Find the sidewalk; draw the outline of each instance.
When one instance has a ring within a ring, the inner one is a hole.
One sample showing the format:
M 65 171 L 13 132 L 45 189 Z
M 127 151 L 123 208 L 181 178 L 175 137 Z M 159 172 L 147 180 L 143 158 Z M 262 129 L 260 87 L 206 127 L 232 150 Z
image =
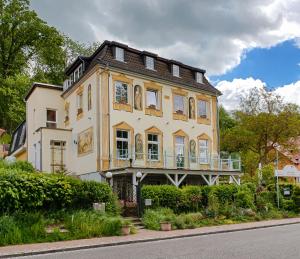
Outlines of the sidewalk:
M 64 251 L 93 248 L 98 247 L 122 245 L 126 244 L 142 242 L 188 237 L 203 235 L 222 233 L 270 227 L 275 226 L 279 226 L 300 223 L 300 218 L 294 218 L 290 219 L 273 220 L 256 222 L 237 224 L 217 226 L 205 227 L 194 229 L 176 230 L 168 232 L 154 231 L 142 229 L 137 234 L 126 236 L 105 237 L 67 241 L 21 245 L 17 245 L 2 247 L 0 247 L 0 258 L 5 258 L 18 256 L 42 254 Z

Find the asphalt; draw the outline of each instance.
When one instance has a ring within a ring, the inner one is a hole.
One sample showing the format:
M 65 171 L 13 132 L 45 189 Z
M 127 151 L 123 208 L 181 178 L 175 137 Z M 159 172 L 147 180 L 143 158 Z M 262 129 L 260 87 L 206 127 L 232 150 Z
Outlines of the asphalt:
M 30 258 L 43 258 L 47 259 L 58 258 L 74 259 L 79 258 L 115 259 L 119 258 L 124 259 L 167 259 L 171 258 L 180 259 L 195 258 L 199 259 L 203 258 L 208 259 L 212 258 L 231 259 L 270 259 L 279 258 L 300 259 L 300 223 L 296 224 L 276 226 L 272 227 L 221 233 L 216 233 L 212 235 L 205 235 L 190 237 L 153 241 L 138 243 L 134 243 L 123 245 L 102 247 L 89 249 L 62 252 L 38 255 L 31 255 Z M 30 257 L 18 257 L 27 259 Z

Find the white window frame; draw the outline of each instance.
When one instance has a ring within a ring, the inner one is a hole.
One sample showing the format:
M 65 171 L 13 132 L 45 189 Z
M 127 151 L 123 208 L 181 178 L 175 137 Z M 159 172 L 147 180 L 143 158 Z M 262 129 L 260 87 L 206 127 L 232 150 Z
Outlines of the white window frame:
M 181 110 L 177 110 L 176 107 L 177 106 L 176 102 L 176 98 L 180 97 L 181 98 L 182 98 L 183 107 L 182 111 L 183 113 L 181 114 L 185 115 L 187 114 L 186 103 L 186 97 L 182 95 L 176 94 L 174 94 L 174 100 L 173 98 L 174 104 L 174 113 L 178 113 L 176 112 Z
M 205 139 L 200 139 L 198 140 L 199 150 L 199 164 L 208 164 L 209 160 L 209 140 Z M 204 145 L 202 144 L 205 143 Z
M 180 69 L 178 65 L 173 64 L 172 66 L 172 70 L 173 76 L 178 77 L 180 77 Z
M 126 83 L 120 81 L 116 81 L 114 85 L 115 89 L 115 103 L 120 103 L 120 104 L 124 103 L 122 102 L 117 101 L 117 87 L 119 86 L 124 87 L 124 85 L 126 85 L 126 89 L 127 101 L 125 104 L 129 104 L 129 85 Z M 122 99 L 122 94 L 124 93 L 121 93 L 121 97 Z
M 155 108 L 156 110 L 160 110 L 161 106 L 160 108 L 160 101 L 159 90 L 155 89 L 148 88 L 147 90 L 146 88 L 146 102 L 147 108 L 153 108 L 151 107 L 150 107 L 148 95 L 148 92 L 152 92 L 156 93 L 155 95 L 156 105 L 155 103 Z
M 178 156 L 182 156 L 180 157 L 183 158 L 183 166 L 181 167 L 184 167 L 185 161 L 185 137 L 181 136 L 175 136 L 175 153 L 176 163 L 176 167 L 178 167 L 178 163 L 177 158 Z M 183 140 L 182 143 L 178 143 L 177 140 L 179 139 Z M 178 150 L 182 150 L 183 151 L 182 154 L 179 154 Z
M 129 159 L 130 147 L 130 132 L 126 130 L 117 129 L 116 132 L 116 145 L 117 159 L 120 160 L 127 160 Z M 127 142 L 127 153 L 125 157 L 120 156 L 119 152 L 117 151 L 119 150 L 118 147 L 117 143 L 118 141 L 125 142 Z M 118 131 L 127 132 L 128 136 L 127 138 L 117 137 L 118 133 Z
M 77 95 L 77 101 L 76 99 L 77 105 L 77 110 L 80 109 L 84 110 L 83 109 L 83 92 L 82 92 L 78 94 Z
M 115 59 L 119 61 L 124 62 L 124 49 L 119 47 L 115 47 Z
M 150 70 L 154 70 L 154 58 L 149 56 L 146 56 L 146 63 L 145 61 L 146 65 L 146 68 Z
M 209 102 L 205 100 L 200 100 L 202 99 L 198 100 L 197 105 L 197 110 L 198 118 L 207 118 L 205 119 L 209 118 Z M 200 106 L 200 103 L 204 103 L 205 104 L 204 108 L 205 106 L 205 114 L 202 110 L 201 112 Z
M 160 161 L 160 141 L 159 136 L 158 134 L 148 133 L 147 136 L 147 160 L 150 161 Z M 156 154 L 153 155 L 150 151 L 149 146 L 149 144 L 153 145 L 157 145 L 157 154 Z M 157 136 L 157 141 L 149 140 L 149 135 L 152 135 Z M 153 158 L 154 155 L 158 155 L 157 156 L 157 159 Z
M 57 110 L 49 108 L 47 108 L 46 111 L 46 127 L 49 128 L 51 128 L 47 125 L 49 124 L 47 123 L 52 124 L 56 126 L 53 128 L 57 128 Z M 48 111 L 54 111 L 55 113 L 55 121 L 48 121 Z
M 203 81 L 203 73 L 199 72 L 196 72 L 196 81 L 197 83 L 201 83 L 202 85 Z

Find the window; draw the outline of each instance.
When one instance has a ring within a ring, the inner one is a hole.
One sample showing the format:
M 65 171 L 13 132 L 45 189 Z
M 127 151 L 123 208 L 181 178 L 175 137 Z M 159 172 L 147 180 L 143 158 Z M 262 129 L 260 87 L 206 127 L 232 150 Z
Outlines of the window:
M 159 136 L 155 134 L 148 134 L 147 136 L 148 140 L 148 144 L 147 148 L 148 152 L 148 160 L 151 161 L 158 161 L 159 159 Z
M 83 93 L 81 92 L 77 94 L 77 115 L 81 114 L 83 111 Z
M 128 104 L 128 85 L 125 83 L 117 81 L 115 84 L 115 102 L 123 104 Z
M 147 97 L 146 95 L 147 101 L 147 107 L 150 108 L 155 109 L 159 109 L 158 92 L 157 90 L 151 89 L 147 89 L 146 93 Z
M 208 118 L 208 102 L 203 100 L 198 100 L 198 117 L 203 118 Z
M 46 127 L 51 128 L 56 128 L 57 126 L 56 110 L 48 109 L 47 110 L 47 116 Z
M 115 56 L 116 60 L 124 62 L 124 49 L 117 47 L 115 49 Z
M 199 72 L 196 72 L 196 82 L 199 83 L 203 83 L 203 74 Z
M 117 152 L 117 159 L 124 159 L 124 160 L 129 158 L 129 132 L 124 130 L 117 130 L 116 134 Z
M 154 58 L 152 57 L 146 56 L 146 68 L 149 69 L 154 70 Z
M 199 143 L 199 163 L 202 164 L 208 163 L 209 151 L 208 144 L 208 140 L 201 140 L 200 138 Z
M 174 65 L 173 63 L 172 68 L 173 77 L 174 76 L 179 77 L 179 66 L 178 65 Z
M 76 82 L 79 78 L 79 70 L 75 70 L 74 75 L 74 81 Z
M 89 83 L 88 88 L 88 111 L 91 110 L 92 106 L 92 99 L 91 90 L 91 86 Z
M 178 136 L 176 136 L 175 139 L 175 143 L 176 161 L 176 165 L 178 168 L 182 168 L 184 167 L 184 163 L 185 145 L 184 137 Z
M 174 95 L 174 112 L 178 114 L 185 114 L 185 97 L 180 95 Z
M 78 68 L 78 72 L 80 78 L 83 73 L 83 66 L 81 63 L 79 67 Z
M 64 141 L 60 141 L 52 140 L 50 141 L 51 155 L 51 163 L 50 165 L 52 169 L 52 172 L 64 172 L 65 170 L 65 154 L 66 156 L 65 150 L 66 142 Z

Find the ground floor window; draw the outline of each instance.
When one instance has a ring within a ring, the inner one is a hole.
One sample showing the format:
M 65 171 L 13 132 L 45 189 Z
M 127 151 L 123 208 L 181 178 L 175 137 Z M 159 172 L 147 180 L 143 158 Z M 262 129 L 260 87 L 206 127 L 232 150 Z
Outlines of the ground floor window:
M 147 148 L 148 152 L 148 160 L 153 161 L 158 161 L 159 159 L 159 136 L 156 134 L 148 134 L 147 136 L 148 140 L 148 144 Z
M 184 167 L 184 163 L 185 145 L 185 138 L 181 136 L 176 136 L 175 139 L 175 143 L 176 161 L 176 165 L 178 168 L 182 168 Z
M 208 163 L 209 155 L 209 142 L 208 140 L 204 140 L 200 139 L 199 142 L 199 162 L 200 164 L 207 163 Z
M 129 132 L 124 130 L 117 130 L 116 133 L 117 155 L 117 159 L 128 159 L 129 157 Z

